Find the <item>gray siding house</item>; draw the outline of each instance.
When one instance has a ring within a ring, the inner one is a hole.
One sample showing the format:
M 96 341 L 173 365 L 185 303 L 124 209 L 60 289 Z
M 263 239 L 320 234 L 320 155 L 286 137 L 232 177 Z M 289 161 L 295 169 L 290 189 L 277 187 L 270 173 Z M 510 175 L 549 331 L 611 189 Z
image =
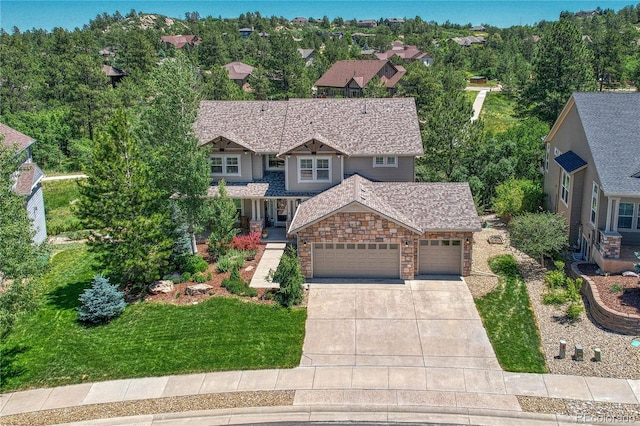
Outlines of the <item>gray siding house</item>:
M 544 165 L 544 188 L 547 208 L 564 216 L 569 226 L 569 240 L 583 259 L 596 262 L 604 272 L 616 272 L 631 269 L 637 260 L 633 252 L 640 251 L 640 93 L 574 93 L 568 102 L 546 138 L 546 149 Z
M 16 193 L 25 197 L 25 207 L 32 222 L 32 226 L 35 231 L 34 242 L 38 244 L 43 242 L 47 237 L 43 193 L 41 182 L 44 174 L 40 168 L 32 161 L 31 146 L 36 140 L 15 130 L 10 127 L 0 123 L 0 133 L 3 145 L 16 149 L 20 164 L 16 174 L 15 184 L 13 189 Z
M 228 195 L 237 201 L 239 212 L 249 230 L 259 232 L 268 227 L 282 227 L 297 240 L 302 269 L 307 278 L 330 277 L 381 277 L 411 279 L 416 275 L 439 273 L 466 275 L 470 273 L 473 232 L 481 228 L 467 183 L 451 185 L 415 183 L 415 158 L 424 154 L 415 103 L 412 98 L 388 98 L 383 99 L 297 99 L 286 101 L 202 101 L 194 129 L 201 146 L 209 151 L 212 183 L 208 195 L 217 195 L 217 183 L 223 179 L 227 182 Z

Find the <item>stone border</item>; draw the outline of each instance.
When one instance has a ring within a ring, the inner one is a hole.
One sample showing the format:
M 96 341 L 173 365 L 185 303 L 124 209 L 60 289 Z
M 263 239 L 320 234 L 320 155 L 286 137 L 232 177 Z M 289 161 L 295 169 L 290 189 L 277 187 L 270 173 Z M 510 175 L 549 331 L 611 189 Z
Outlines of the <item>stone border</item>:
M 574 275 L 583 279 L 581 290 L 589 302 L 588 308 L 591 315 L 598 324 L 612 331 L 627 335 L 637 335 L 640 329 L 640 315 L 623 313 L 614 310 L 604 305 L 599 295 L 598 289 L 590 279 L 579 271 L 578 266 L 589 262 L 574 262 L 571 266 Z

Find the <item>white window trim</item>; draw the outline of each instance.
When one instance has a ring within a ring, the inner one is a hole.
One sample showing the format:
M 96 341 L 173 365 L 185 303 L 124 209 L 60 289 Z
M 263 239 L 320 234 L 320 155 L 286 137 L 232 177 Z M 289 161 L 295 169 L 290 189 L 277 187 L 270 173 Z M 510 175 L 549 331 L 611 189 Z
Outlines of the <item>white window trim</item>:
M 616 221 L 617 228 L 618 230 L 622 229 L 624 233 L 625 232 L 632 232 L 637 230 L 637 209 L 640 205 L 636 204 L 632 202 L 618 202 L 618 213 Z M 623 204 L 631 204 L 633 208 L 630 216 L 628 215 L 620 215 L 620 206 Z M 631 217 L 631 223 L 629 228 L 620 227 L 619 221 L 620 217 Z
M 560 198 L 564 205 L 568 207 L 568 204 L 570 199 L 571 181 L 572 179 L 570 174 L 569 174 L 564 170 L 563 169 L 561 174 L 560 193 Z M 568 179 L 568 185 L 565 189 L 564 182 L 565 184 L 565 175 Z M 564 199 L 563 194 L 563 193 L 566 188 L 566 200 Z
M 267 154 L 266 157 L 266 170 L 269 171 L 281 171 L 285 170 L 286 164 L 285 165 L 285 160 L 280 158 L 280 159 L 283 163 L 282 162 L 282 167 L 272 167 L 269 165 L 270 157 L 272 156 L 277 158 L 277 154 Z
M 373 166 L 374 168 L 381 167 L 392 167 L 397 168 L 398 166 L 398 157 L 394 155 L 378 155 L 373 157 L 372 162 L 373 160 Z M 378 158 L 382 158 L 383 160 L 383 164 L 377 164 L 377 160 Z M 389 159 L 393 159 L 393 163 L 391 164 L 389 163 Z
M 556 147 L 554 147 L 554 158 L 559 156 L 562 155 L 562 151 L 561 151 Z
M 211 175 L 216 176 L 241 176 L 241 155 L 237 154 L 215 154 L 211 156 L 211 159 L 218 158 L 222 158 L 222 163 L 223 173 L 217 173 L 211 172 Z M 228 165 L 227 164 L 227 158 L 236 158 L 237 162 L 238 172 L 236 173 L 228 173 L 227 170 Z
M 599 190 L 598 184 L 594 180 L 592 187 L 592 193 L 590 211 L 590 223 L 596 228 L 596 224 L 598 212 Z M 595 212 L 594 209 L 594 198 L 595 200 Z
M 331 157 L 327 156 L 301 156 L 297 158 L 297 173 L 298 183 L 314 183 L 321 182 L 323 183 L 332 181 L 332 166 Z M 312 179 L 301 179 L 301 169 L 300 165 L 302 160 L 312 160 Z M 324 159 L 328 160 L 328 179 L 317 179 L 317 172 L 318 171 L 317 164 L 318 160 L 322 160 Z

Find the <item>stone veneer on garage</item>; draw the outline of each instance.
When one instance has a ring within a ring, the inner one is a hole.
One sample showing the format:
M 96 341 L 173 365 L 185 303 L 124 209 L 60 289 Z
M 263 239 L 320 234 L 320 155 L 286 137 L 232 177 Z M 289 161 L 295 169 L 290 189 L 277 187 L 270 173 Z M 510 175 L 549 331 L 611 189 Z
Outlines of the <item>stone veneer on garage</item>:
M 300 260 L 302 272 L 306 278 L 312 278 L 312 264 L 311 251 L 312 243 L 328 242 L 363 243 L 396 243 L 400 245 L 401 251 L 401 279 L 413 279 L 416 273 L 415 268 L 417 264 L 417 253 L 416 249 L 419 239 L 461 239 L 464 247 L 464 254 L 463 275 L 469 275 L 471 268 L 471 250 L 472 244 L 465 244 L 466 237 L 472 242 L 472 232 L 428 232 L 421 236 L 400 225 L 372 212 L 339 212 L 312 225 L 298 232 L 298 253 Z M 411 243 L 406 245 L 407 240 Z

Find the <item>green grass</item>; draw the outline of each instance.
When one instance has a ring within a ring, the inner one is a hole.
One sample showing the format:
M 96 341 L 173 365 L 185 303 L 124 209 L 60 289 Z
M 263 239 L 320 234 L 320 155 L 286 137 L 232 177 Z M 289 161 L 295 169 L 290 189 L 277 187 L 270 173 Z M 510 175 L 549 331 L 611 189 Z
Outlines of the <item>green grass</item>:
M 483 105 L 480 117 L 484 122 L 485 131 L 497 133 L 502 132 L 522 121 L 516 117 L 514 109 L 516 104 L 515 100 L 508 98 L 505 94 L 498 92 L 488 92 Z
M 43 182 L 43 190 L 46 216 L 47 230 L 49 235 L 57 235 L 63 232 L 76 231 L 82 229 L 80 221 L 73 211 L 73 204 L 80 196 L 77 180 L 61 180 L 57 181 L 47 181 Z
M 51 268 L 45 278 L 45 291 L 43 307 L 34 314 L 19 321 L 13 331 L 1 343 L 0 364 L 2 381 L 0 390 L 5 391 L 125 378 L 212 371 L 290 367 L 297 366 L 301 357 L 306 309 L 287 310 L 279 307 L 244 302 L 233 298 L 212 298 L 198 305 L 180 306 L 142 302 L 127 306 L 124 314 L 107 325 L 88 327 L 77 322 L 78 296 L 90 283 L 95 271 L 92 265 L 93 259 L 83 244 L 57 253 L 52 259 Z
M 489 265 L 494 272 L 500 276 L 500 282 L 497 288 L 483 297 L 475 300 L 479 312 L 499 362 L 503 369 L 507 371 L 520 372 L 543 373 L 547 372 L 544 356 L 541 349 L 541 341 L 525 284 L 518 270 L 516 260 L 510 255 L 502 255 L 489 259 Z

